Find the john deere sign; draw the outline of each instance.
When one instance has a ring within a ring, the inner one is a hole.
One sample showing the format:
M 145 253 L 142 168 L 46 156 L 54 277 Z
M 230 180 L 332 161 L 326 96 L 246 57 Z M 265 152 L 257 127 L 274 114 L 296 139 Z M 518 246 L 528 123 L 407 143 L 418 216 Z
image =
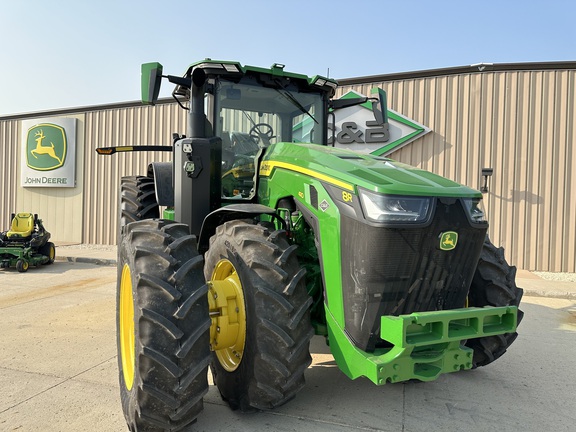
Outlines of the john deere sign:
M 25 187 L 75 187 L 75 153 L 76 119 L 68 118 L 51 118 L 47 119 L 26 120 L 22 122 L 22 164 L 21 185 Z

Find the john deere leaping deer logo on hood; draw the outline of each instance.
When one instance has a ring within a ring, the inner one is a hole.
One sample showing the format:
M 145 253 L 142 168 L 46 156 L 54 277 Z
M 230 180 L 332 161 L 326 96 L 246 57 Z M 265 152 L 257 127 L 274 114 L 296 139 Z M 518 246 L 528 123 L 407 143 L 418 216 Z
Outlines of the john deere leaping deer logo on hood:
M 67 142 L 65 130 L 58 125 L 46 123 L 42 123 L 34 126 L 28 130 L 26 153 L 27 166 L 35 170 L 42 171 L 47 171 L 54 170 L 63 166 L 66 158 Z
M 444 251 L 449 251 L 455 249 L 458 242 L 458 233 L 457 233 L 453 231 L 449 231 L 442 233 L 440 236 L 440 249 Z

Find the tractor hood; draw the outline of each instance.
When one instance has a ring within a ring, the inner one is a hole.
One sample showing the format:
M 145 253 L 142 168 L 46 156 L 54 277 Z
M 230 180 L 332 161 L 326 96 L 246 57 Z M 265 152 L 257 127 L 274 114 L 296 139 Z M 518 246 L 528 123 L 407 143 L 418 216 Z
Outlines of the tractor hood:
M 348 150 L 311 144 L 277 143 L 268 148 L 260 166 L 260 175 L 269 176 L 274 169 L 280 168 L 304 174 L 355 193 L 359 187 L 378 193 L 397 195 L 449 197 L 482 197 L 481 192 L 462 185 L 432 173 L 403 164 L 384 157 L 356 153 Z

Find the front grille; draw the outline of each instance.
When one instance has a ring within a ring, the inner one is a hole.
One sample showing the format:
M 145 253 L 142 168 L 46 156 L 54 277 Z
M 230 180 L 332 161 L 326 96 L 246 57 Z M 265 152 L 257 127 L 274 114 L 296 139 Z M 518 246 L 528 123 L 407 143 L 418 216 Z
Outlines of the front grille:
M 351 218 L 342 217 L 342 275 L 344 300 L 345 330 L 357 346 L 366 351 L 372 351 L 385 342 L 380 339 L 380 316 L 409 314 L 415 312 L 441 310 L 463 307 L 482 247 L 487 226 L 471 226 L 459 200 L 445 203 L 438 200 L 431 223 L 424 227 L 404 228 L 376 227 Z M 450 251 L 440 250 L 440 236 L 447 231 L 456 231 L 459 236 L 456 248 Z

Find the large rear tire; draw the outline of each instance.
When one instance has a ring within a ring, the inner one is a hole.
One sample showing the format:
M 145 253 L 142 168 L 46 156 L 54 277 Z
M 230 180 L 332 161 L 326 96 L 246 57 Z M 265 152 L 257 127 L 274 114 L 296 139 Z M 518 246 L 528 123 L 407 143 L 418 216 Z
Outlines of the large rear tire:
M 45 256 L 49 259 L 43 264 L 48 265 L 53 264 L 55 260 L 55 247 L 54 243 L 50 242 L 48 242 L 41 246 L 38 251 L 39 253 L 40 254 Z
M 209 345 L 209 333 L 210 321 L 208 314 L 207 290 L 203 276 L 203 258 L 197 253 L 195 236 L 190 236 L 187 225 L 161 220 L 142 220 L 125 226 L 119 250 L 117 311 L 117 337 L 119 372 L 122 408 L 130 431 L 181 431 L 193 423 L 203 408 L 203 396 L 208 391 L 207 370 L 210 358 Z
M 475 307 L 494 306 L 519 306 L 524 291 L 517 287 L 515 281 L 516 267 L 507 265 L 504 255 L 504 249 L 495 247 L 486 235 L 486 237 L 469 293 L 468 300 L 469 306 Z M 517 337 L 517 331 L 506 334 L 467 340 L 466 345 L 474 350 L 473 359 L 473 368 L 489 364 L 502 356 Z M 522 319 L 524 313 L 518 309 L 518 325 Z
M 129 176 L 121 178 L 120 193 L 120 221 L 119 232 L 126 225 L 131 222 L 147 219 L 159 218 L 159 207 L 156 197 L 154 179 L 146 176 Z
M 272 409 L 292 399 L 304 385 L 304 372 L 310 364 L 309 343 L 314 333 L 310 319 L 310 307 L 313 301 L 307 294 L 304 277 L 306 271 L 299 266 L 295 251 L 297 247 L 289 245 L 284 230 L 275 231 L 264 225 L 235 220 L 219 226 L 210 241 L 210 247 L 205 256 L 205 276 L 209 284 L 225 283 L 236 287 L 242 294 L 236 304 L 244 307 L 244 322 L 240 322 L 240 334 L 231 348 L 221 349 L 212 342 L 213 351 L 211 366 L 214 380 L 223 398 L 232 408 L 247 411 Z

